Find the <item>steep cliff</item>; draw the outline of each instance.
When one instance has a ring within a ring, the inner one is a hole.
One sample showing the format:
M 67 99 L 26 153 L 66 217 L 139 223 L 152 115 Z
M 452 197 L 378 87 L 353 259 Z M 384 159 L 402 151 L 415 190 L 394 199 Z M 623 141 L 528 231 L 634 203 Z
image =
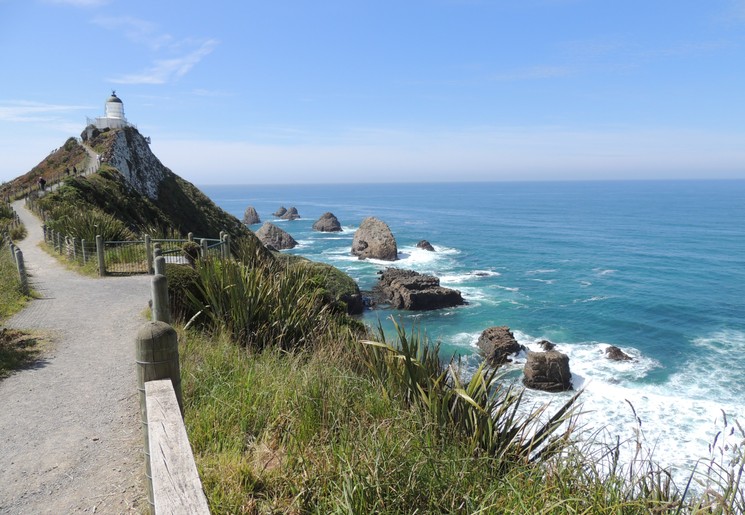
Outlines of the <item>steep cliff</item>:
M 198 236 L 216 238 L 222 230 L 228 232 L 234 240 L 255 237 L 236 217 L 223 211 L 192 184 L 172 172 L 153 154 L 145 138 L 133 127 L 100 132 L 94 131 L 89 139 L 84 131 L 84 141 L 101 156 L 101 167 L 98 173 L 86 176 L 69 177 L 64 180 L 65 184 L 42 200 L 48 205 L 71 204 L 81 208 L 87 204 L 111 214 L 123 221 L 136 233 L 157 230 L 165 232 L 177 231 L 183 234 L 191 232 Z

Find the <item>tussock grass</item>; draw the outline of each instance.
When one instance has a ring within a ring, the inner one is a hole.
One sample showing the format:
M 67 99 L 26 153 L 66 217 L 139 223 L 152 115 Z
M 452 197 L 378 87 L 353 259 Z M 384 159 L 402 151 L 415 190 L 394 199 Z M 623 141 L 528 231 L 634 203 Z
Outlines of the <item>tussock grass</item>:
M 260 349 L 269 346 L 276 346 L 285 350 L 311 344 L 330 328 L 331 318 L 328 305 L 323 302 L 321 288 L 306 270 L 293 268 L 280 269 L 271 264 L 264 266 L 248 266 L 234 260 L 224 261 L 208 259 L 198 261 L 196 268 L 198 276 L 196 284 L 197 295 L 189 295 L 195 307 L 200 309 L 197 320 L 205 328 L 214 332 L 223 328 L 229 333 L 234 341 L 244 346 Z

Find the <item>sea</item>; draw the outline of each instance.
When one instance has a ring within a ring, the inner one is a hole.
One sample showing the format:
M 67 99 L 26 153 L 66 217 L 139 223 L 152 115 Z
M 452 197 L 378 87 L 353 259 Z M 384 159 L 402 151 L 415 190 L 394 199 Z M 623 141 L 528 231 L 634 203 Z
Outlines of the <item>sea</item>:
M 520 343 L 535 351 L 544 338 L 569 356 L 574 389 L 582 389 L 580 422 L 583 431 L 607 442 L 626 441 L 630 458 L 650 456 L 684 482 L 693 468 L 711 458 L 722 460 L 744 438 L 735 421 L 745 426 L 745 181 L 647 181 L 430 183 L 418 184 L 337 184 L 200 186 L 222 208 L 241 219 L 247 206 L 254 206 L 263 222 L 270 221 L 291 234 L 300 244 L 287 252 L 330 264 L 351 275 L 363 290 L 371 289 L 380 271 L 391 265 L 437 276 L 443 286 L 461 290 L 467 305 L 427 312 L 368 310 L 361 318 L 371 325 L 392 328 L 391 317 L 439 342 L 444 360 L 456 355 L 466 367 L 476 367 L 480 360 L 476 343 L 482 331 L 491 326 L 508 325 Z M 398 261 L 359 260 L 350 253 L 354 233 L 363 219 L 373 216 L 387 223 L 398 243 Z M 558 409 L 573 393 L 552 394 L 526 391 L 525 404 L 531 406 L 547 403 Z M 344 227 L 341 233 L 313 232 L 311 225 L 325 212 L 333 212 Z M 505 381 L 519 382 L 525 355 L 520 355 L 504 369 Z M 300 220 L 281 221 L 272 215 L 280 206 L 298 208 Z M 612 344 L 634 358 L 618 363 L 605 358 L 604 350 Z M 435 253 L 415 247 L 420 240 L 430 241 Z

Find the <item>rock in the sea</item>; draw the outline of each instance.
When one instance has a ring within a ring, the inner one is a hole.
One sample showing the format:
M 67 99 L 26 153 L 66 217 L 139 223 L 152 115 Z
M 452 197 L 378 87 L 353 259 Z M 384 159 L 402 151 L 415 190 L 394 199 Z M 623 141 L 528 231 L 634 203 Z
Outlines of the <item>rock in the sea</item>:
M 616 361 L 629 361 L 633 359 L 633 358 L 625 353 L 619 348 L 615 346 L 611 345 L 604 350 L 608 359 Z
M 509 361 L 508 356 L 517 353 L 525 348 L 518 343 L 513 334 L 507 326 L 494 326 L 486 329 L 482 332 L 478 340 L 477 345 L 483 353 L 488 363 L 493 366 L 498 366 Z
M 251 225 L 256 224 L 261 222 L 260 218 L 256 210 L 253 206 L 248 206 L 244 212 L 243 223 L 247 225 Z
M 396 260 L 398 255 L 396 242 L 390 229 L 386 223 L 374 217 L 367 217 L 361 224 L 355 233 L 351 250 L 353 255 L 357 256 L 361 259 L 371 258 L 392 261 Z
M 299 216 L 297 209 L 294 207 L 292 207 L 286 211 L 282 216 L 281 214 L 281 218 L 285 220 L 295 220 L 300 218 L 300 214 Z
M 389 268 L 380 273 L 379 283 L 372 290 L 381 302 L 389 304 L 393 309 L 416 310 L 430 310 L 456 306 L 466 304 L 459 291 L 440 286 L 438 278 L 408 270 Z
M 553 343 L 547 340 L 542 340 L 537 344 L 545 351 L 550 351 L 555 349 L 556 345 Z
M 548 352 L 528 352 L 527 358 L 524 368 L 523 384 L 527 387 L 533 389 L 551 392 L 558 392 L 572 390 L 571 377 L 571 372 L 569 366 L 569 360 L 568 356 L 557 351 L 550 351 Z
M 422 249 L 433 252 L 436 250 L 434 248 L 429 241 L 425 240 L 422 240 L 417 243 L 416 247 Z
M 278 217 L 282 217 L 287 211 L 287 209 L 283 206 L 281 206 L 276 212 L 272 214 L 273 216 Z
M 297 242 L 289 233 L 269 222 L 265 222 L 260 229 L 257 230 L 255 234 L 265 246 L 275 249 L 282 250 L 294 248 L 297 244 Z
M 330 212 L 326 212 L 313 224 L 312 229 L 317 231 L 324 232 L 338 232 L 342 231 L 342 228 L 340 222 L 334 214 Z

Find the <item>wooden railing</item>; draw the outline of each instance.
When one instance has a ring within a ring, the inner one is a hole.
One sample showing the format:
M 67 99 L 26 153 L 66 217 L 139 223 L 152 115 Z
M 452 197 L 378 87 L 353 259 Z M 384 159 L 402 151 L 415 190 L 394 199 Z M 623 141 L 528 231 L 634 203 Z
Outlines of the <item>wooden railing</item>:
M 209 509 L 195 463 L 182 417 L 183 410 L 177 333 L 166 321 L 158 320 L 159 315 L 168 311 L 157 308 L 159 300 L 154 291 L 166 288 L 164 276 L 156 275 L 153 280 L 153 312 L 155 320 L 142 326 L 137 335 L 136 341 L 137 371 L 141 416 L 144 438 L 145 472 L 148 485 L 148 500 L 153 514 L 209 514 Z

